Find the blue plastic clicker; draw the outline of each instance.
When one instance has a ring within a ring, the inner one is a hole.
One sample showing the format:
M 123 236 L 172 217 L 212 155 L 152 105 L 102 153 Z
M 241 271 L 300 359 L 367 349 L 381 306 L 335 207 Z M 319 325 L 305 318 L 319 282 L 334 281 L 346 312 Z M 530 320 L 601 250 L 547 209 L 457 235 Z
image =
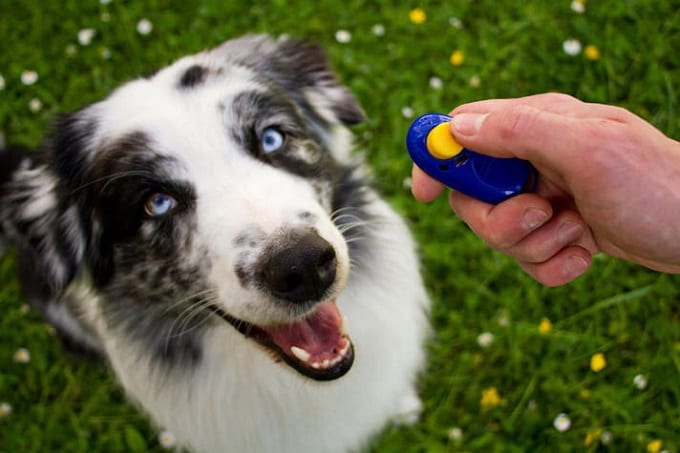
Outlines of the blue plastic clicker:
M 430 176 L 449 187 L 467 195 L 488 203 L 497 204 L 520 193 L 533 191 L 537 182 L 537 170 L 527 161 L 515 158 L 500 158 L 487 156 L 465 148 L 458 144 L 448 130 L 448 124 L 452 118 L 448 115 L 436 113 L 428 113 L 417 118 L 409 128 L 406 141 L 409 153 L 414 163 Z

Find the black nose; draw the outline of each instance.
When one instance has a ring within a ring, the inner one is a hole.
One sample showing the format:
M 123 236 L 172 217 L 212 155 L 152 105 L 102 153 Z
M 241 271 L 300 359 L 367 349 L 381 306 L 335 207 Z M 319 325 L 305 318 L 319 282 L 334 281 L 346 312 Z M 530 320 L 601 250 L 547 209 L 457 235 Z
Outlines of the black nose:
M 273 294 L 278 297 L 293 302 L 307 302 L 320 300 L 324 295 L 335 279 L 337 262 L 334 247 L 315 232 L 310 230 L 288 232 L 277 239 L 275 245 L 266 250 L 260 260 L 260 275 L 264 286 Z

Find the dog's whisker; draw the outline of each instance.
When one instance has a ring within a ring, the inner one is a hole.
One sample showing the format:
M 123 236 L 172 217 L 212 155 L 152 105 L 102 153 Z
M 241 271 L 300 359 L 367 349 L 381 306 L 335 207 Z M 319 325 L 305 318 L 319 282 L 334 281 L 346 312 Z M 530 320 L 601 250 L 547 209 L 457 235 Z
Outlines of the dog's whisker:
M 101 190 L 104 190 L 111 183 L 116 180 L 127 177 L 138 176 L 153 176 L 153 173 L 149 171 L 139 170 L 130 170 L 132 171 L 119 172 L 109 175 L 91 180 L 86 183 L 79 186 L 72 190 L 71 195 L 76 195 L 78 192 L 96 184 L 103 182 L 105 183 Z

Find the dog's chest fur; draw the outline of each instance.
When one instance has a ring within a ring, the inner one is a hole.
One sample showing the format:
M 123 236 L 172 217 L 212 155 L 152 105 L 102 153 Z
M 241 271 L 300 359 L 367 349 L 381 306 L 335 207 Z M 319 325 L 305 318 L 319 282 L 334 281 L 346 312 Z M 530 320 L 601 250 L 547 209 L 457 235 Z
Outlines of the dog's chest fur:
M 362 170 L 351 157 L 351 136 L 346 127 L 364 119 L 352 94 L 337 82 L 319 48 L 303 42 L 249 36 L 180 60 L 150 76 L 124 84 L 104 100 L 61 118 L 37 155 L 3 151 L 0 157 L 7 171 L 0 183 L 0 241 L 13 243 L 18 249 L 20 276 L 28 296 L 67 341 L 108 360 L 126 391 L 163 427 L 171 430 L 182 444 L 198 451 L 345 451 L 361 447 L 394 416 L 419 409 L 414 383 L 424 361 L 427 299 L 419 274 L 414 244 L 404 223 L 367 184 Z

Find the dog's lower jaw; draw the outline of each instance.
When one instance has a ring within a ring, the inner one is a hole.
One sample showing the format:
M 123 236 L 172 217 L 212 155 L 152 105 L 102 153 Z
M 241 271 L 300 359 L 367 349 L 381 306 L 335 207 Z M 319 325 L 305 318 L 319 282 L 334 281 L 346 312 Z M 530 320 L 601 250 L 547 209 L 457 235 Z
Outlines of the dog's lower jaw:
M 351 369 L 354 359 L 354 348 L 347 330 L 347 320 L 339 311 L 334 300 L 318 304 L 305 318 L 294 322 L 272 326 L 257 326 L 235 318 L 216 306 L 209 306 L 212 311 L 246 337 L 262 346 L 272 357 L 275 361 L 282 361 L 299 373 L 317 381 L 328 381 L 337 379 L 345 375 Z

